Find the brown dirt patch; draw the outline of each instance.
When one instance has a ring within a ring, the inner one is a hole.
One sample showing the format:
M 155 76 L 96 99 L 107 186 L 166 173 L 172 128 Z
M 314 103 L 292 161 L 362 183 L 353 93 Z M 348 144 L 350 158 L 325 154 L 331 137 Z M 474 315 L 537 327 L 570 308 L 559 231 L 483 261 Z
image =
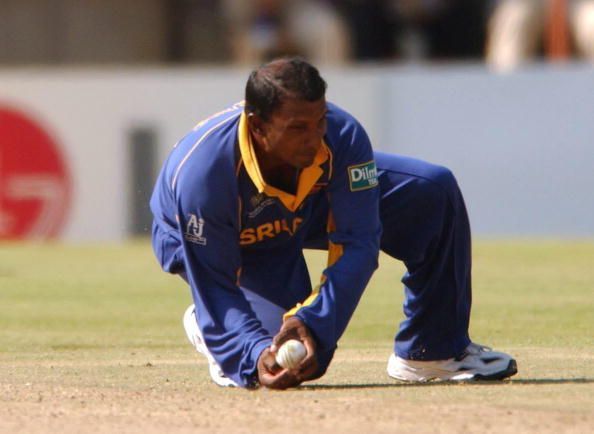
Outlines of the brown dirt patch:
M 60 360 L 33 362 L 0 362 L 0 432 L 21 433 L 51 432 L 72 433 L 91 431 L 101 433 L 160 433 L 165 432 L 252 433 L 277 433 L 288 430 L 352 433 L 370 432 L 377 433 L 409 432 L 422 433 L 478 432 L 487 433 L 577 433 L 588 432 L 594 424 L 592 405 L 594 380 L 577 375 L 558 378 L 519 376 L 514 381 L 494 384 L 445 384 L 409 385 L 391 381 L 384 373 L 386 355 L 378 350 L 340 350 L 329 373 L 321 380 L 301 388 L 283 392 L 222 389 L 210 383 L 204 362 L 189 356 L 146 362 L 137 358 L 114 360 Z M 531 349 L 524 354 L 541 357 L 544 352 Z M 538 365 L 538 359 L 526 362 Z

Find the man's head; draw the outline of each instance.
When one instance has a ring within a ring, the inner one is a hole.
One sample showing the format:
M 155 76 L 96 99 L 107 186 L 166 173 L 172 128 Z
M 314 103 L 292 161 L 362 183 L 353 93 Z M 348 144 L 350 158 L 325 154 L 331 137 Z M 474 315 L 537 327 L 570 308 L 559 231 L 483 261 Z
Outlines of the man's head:
M 298 168 L 302 168 L 311 165 L 326 131 L 325 115 L 326 111 L 326 103 L 325 99 L 326 83 L 320 76 L 317 69 L 300 58 L 281 58 L 261 66 L 251 73 L 246 86 L 246 110 L 250 132 L 267 163 L 271 165 L 285 164 Z

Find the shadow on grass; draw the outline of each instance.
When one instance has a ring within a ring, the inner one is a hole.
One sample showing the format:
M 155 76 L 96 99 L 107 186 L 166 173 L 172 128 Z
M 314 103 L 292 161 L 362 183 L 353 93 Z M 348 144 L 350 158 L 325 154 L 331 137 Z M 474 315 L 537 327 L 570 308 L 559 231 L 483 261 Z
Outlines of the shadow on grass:
M 298 389 L 307 390 L 337 390 L 360 389 L 380 389 L 422 387 L 440 387 L 457 385 L 470 386 L 503 386 L 526 385 L 553 385 L 576 384 L 594 384 L 594 378 L 567 378 L 551 379 L 547 378 L 539 379 L 537 378 L 533 379 L 527 378 L 525 379 L 517 379 L 498 381 L 468 381 L 464 382 L 458 381 L 440 381 L 421 383 L 410 383 L 404 382 L 382 383 L 354 384 L 322 384 L 302 385 Z

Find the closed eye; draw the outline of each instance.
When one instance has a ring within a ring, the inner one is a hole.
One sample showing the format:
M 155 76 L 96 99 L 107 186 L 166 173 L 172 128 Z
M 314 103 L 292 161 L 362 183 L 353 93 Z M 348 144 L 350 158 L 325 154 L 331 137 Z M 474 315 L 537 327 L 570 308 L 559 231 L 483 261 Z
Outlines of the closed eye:
M 292 125 L 288 128 L 291 130 L 298 131 L 302 131 L 306 129 L 306 126 L 304 125 Z

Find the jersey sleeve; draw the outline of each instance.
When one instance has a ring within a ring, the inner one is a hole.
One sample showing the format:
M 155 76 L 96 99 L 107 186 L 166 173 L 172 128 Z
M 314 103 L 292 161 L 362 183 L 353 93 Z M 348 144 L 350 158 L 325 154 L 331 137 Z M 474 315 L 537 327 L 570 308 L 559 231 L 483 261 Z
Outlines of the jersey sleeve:
M 222 171 L 218 170 L 215 176 L 201 174 L 199 170 L 188 170 L 184 178 L 180 177 L 175 195 L 179 231 L 182 242 L 187 279 L 191 289 L 199 325 L 207 347 L 225 374 L 243 388 L 254 386 L 257 381 L 257 361 L 262 351 L 271 344 L 272 338 L 258 320 L 237 284 L 241 263 L 239 246 L 238 213 L 239 208 L 237 195 L 229 194 L 233 187 L 223 181 Z M 217 180 L 208 183 L 208 179 Z
M 297 315 L 312 330 L 322 350 L 332 350 L 343 333 L 373 272 L 377 268 L 381 230 L 379 215 L 379 192 L 376 169 L 370 142 L 363 128 L 354 119 L 352 124 L 339 133 L 340 148 L 335 152 L 332 177 L 328 189 L 330 208 L 328 226 L 329 249 L 328 266 L 323 273 L 321 283 L 304 303 L 288 313 Z

